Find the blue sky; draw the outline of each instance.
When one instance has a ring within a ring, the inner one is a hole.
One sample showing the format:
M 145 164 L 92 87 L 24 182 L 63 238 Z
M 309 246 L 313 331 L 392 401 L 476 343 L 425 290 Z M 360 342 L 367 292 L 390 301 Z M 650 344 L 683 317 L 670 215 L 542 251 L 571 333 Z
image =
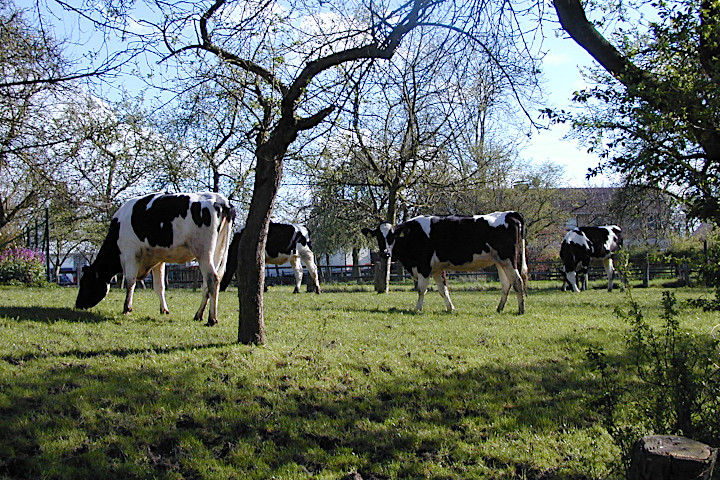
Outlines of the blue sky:
M 558 109 L 568 109 L 571 105 L 572 93 L 586 86 L 579 68 L 593 66 L 594 60 L 570 38 L 556 38 L 549 29 L 545 32 L 548 37 L 544 42 L 544 48 L 548 53 L 543 61 L 543 68 L 548 106 Z M 554 125 L 550 129 L 534 133 L 528 144 L 521 152 L 521 156 L 536 163 L 548 161 L 563 166 L 567 180 L 571 186 L 588 186 L 588 181 L 584 178 L 588 168 L 598 165 L 598 156 L 586 153 L 586 148 L 573 139 L 563 139 L 569 129 L 567 125 Z M 607 177 L 596 177 L 589 182 L 594 186 L 608 186 L 612 181 Z
M 552 24 L 549 20 L 544 26 L 544 33 L 547 37 L 543 42 L 543 50 L 548 52 L 543 62 L 547 106 L 558 109 L 568 109 L 571 105 L 571 97 L 573 92 L 582 88 L 585 84 L 580 73 L 580 68 L 590 66 L 594 62 L 590 56 L 572 40 L 566 37 L 557 38 Z M 571 186 L 584 186 L 588 185 L 585 175 L 588 169 L 597 165 L 598 161 L 597 156 L 588 154 L 585 148 L 575 140 L 562 138 L 569 132 L 567 125 L 554 125 L 549 130 L 535 131 L 521 152 L 521 157 L 535 163 L 542 163 L 548 161 L 560 165 L 564 168 L 566 180 Z M 73 35 L 77 33 L 77 24 L 56 18 L 54 24 L 60 35 L 68 34 Z M 598 186 L 610 185 L 611 180 L 605 177 L 591 179 L 590 184 Z M 60 14 L 61 18 L 66 15 Z

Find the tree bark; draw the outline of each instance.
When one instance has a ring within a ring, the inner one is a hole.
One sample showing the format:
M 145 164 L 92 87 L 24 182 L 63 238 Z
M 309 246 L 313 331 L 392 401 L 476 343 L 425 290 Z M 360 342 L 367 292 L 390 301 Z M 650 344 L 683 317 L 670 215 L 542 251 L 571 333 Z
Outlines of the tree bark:
M 264 307 L 263 296 L 265 281 L 265 248 L 270 218 L 282 177 L 282 159 L 297 133 L 292 129 L 285 129 L 284 134 L 275 132 L 267 142 L 258 147 L 256 154 L 257 162 L 253 194 L 244 231 L 240 241 L 238 256 L 238 269 L 236 273 L 238 282 L 238 294 L 240 306 L 239 315 L 238 342 L 245 344 L 264 344 L 266 340 L 264 328 Z
M 628 480 L 684 480 L 689 479 L 708 480 L 712 477 L 712 473 L 717 456 L 717 450 L 699 442 L 680 436 L 658 436 L 646 436 L 639 440 L 633 447 L 630 469 L 627 476 Z

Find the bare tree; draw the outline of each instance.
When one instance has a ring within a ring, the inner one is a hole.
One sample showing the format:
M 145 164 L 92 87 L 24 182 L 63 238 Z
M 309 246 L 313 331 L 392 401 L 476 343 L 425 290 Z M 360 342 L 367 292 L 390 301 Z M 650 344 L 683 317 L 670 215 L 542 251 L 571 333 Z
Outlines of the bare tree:
M 245 343 L 265 343 L 262 287 L 264 283 L 264 248 L 268 224 L 282 179 L 284 160 L 291 145 L 343 107 L 357 83 L 370 66 L 393 57 L 405 37 L 416 28 L 433 29 L 443 26 L 487 55 L 494 55 L 492 37 L 515 38 L 522 32 L 514 19 L 515 11 L 508 3 L 455 3 L 449 0 L 417 0 L 391 5 L 362 1 L 352 4 L 345 1 L 313 3 L 235 2 L 217 0 L 199 4 L 184 2 L 147 2 L 139 15 L 125 2 L 93 4 L 62 2 L 65 7 L 95 22 L 97 28 L 120 33 L 129 50 L 142 49 L 146 58 L 155 54 L 161 67 L 152 72 L 150 82 L 169 84 L 168 75 L 194 77 L 199 70 L 234 79 L 244 98 L 254 97 L 245 102 L 247 118 L 252 118 L 253 148 L 256 162 L 252 196 L 239 257 L 244 268 L 238 274 L 240 304 L 239 341 Z

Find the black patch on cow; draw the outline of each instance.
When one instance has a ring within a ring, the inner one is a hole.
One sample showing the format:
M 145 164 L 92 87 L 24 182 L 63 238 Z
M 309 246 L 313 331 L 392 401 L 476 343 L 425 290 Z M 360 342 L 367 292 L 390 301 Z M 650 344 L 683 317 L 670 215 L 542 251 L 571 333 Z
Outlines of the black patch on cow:
M 519 248 L 518 241 L 521 237 L 524 223 L 520 214 L 513 212 L 514 215 L 506 214 L 506 225 L 492 226 L 483 217 L 435 216 L 431 217 L 430 230 L 430 238 L 426 235 L 419 222 L 411 220 L 395 227 L 392 234 L 395 238 L 395 244 L 392 251 L 393 259 L 400 261 L 407 270 L 411 271 L 414 266 L 422 276 L 429 277 L 431 272 L 431 261 L 433 254 L 437 255 L 439 261 L 458 266 L 472 262 L 474 254 L 487 253 L 494 249 L 501 260 L 510 259 L 517 269 Z M 392 238 L 389 234 L 387 242 L 392 243 Z
M 131 225 L 138 238 L 142 241 L 146 240 L 152 246 L 170 247 L 173 243 L 173 229 L 172 222 L 175 218 L 187 216 L 190 205 L 190 196 L 184 195 L 164 194 L 166 195 L 148 195 L 138 200 L 133 207 L 131 218 Z M 151 205 L 148 209 L 148 204 L 154 199 Z
M 120 231 L 120 221 L 114 217 L 111 222 L 109 230 L 103 243 L 93 264 L 100 274 L 100 278 L 109 282 L 112 277 L 122 272 L 122 268 L 120 260 L 120 249 L 118 244 Z
M 193 202 L 190 207 L 192 218 L 195 224 L 199 227 L 206 226 L 210 226 L 212 218 L 212 215 L 209 208 L 205 207 L 204 208 L 200 202 Z
M 563 263 L 564 271 L 567 273 L 575 271 L 579 263 L 581 266 L 577 271 L 578 274 L 583 274 L 587 273 L 590 261 L 590 256 L 588 251 L 580 244 L 562 242 L 560 252 L 560 256 Z
M 300 229 L 293 225 L 271 222 L 268 228 L 268 233 L 265 251 L 268 258 L 277 258 L 282 254 L 289 255 L 296 252 L 298 243 L 302 245 L 309 245 L 309 239 L 303 235 Z M 244 228 L 235 233 L 230 244 L 226 264 L 226 270 L 220 284 L 220 290 L 225 291 L 236 272 L 238 264 L 238 251 L 240 241 Z
M 110 282 L 112 277 L 122 272 L 122 268 L 120 260 L 120 250 L 118 244 L 120 229 L 120 224 L 117 218 L 113 218 L 111 222 L 109 230 L 94 262 L 89 266 L 83 268 L 83 274 L 80 280 L 78 295 L 76 301 L 76 308 L 90 308 L 96 305 L 104 298 L 107 293 L 107 286 Z
M 297 244 L 300 240 L 300 238 L 304 239 L 304 236 L 300 233 L 298 228 L 293 225 L 270 222 L 266 246 L 266 252 L 268 257 L 275 258 L 282 254 L 289 255 L 297 250 Z

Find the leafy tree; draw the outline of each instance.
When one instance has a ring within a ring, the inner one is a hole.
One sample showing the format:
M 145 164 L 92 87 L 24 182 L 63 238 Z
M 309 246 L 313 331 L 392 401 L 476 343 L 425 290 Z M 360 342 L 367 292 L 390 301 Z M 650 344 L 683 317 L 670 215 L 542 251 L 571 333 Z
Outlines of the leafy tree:
M 660 189 L 684 202 L 690 215 L 720 224 L 720 43 L 720 3 L 713 0 L 684 0 L 660 2 L 650 5 L 642 4 L 642 10 L 633 12 L 629 2 L 618 3 L 624 16 L 619 16 L 618 28 L 612 32 L 609 42 L 595 27 L 603 22 L 590 23 L 579 0 L 554 0 L 554 5 L 564 30 L 595 59 L 606 73 L 597 72 L 597 87 L 576 94 L 576 101 L 588 104 L 588 113 L 575 119 L 576 128 L 604 158 L 595 173 L 607 169 L 621 173 L 628 184 L 646 185 Z M 654 21 L 642 22 L 643 11 L 651 10 Z
M 8 243 L 20 231 L 33 215 L 33 208 L 43 201 L 40 193 L 53 184 L 53 173 L 58 163 L 48 150 L 54 145 L 65 140 L 64 132 L 54 129 L 49 117 L 56 108 L 59 97 L 63 92 L 58 86 L 40 82 L 44 78 L 63 75 L 65 64 L 60 48 L 53 38 L 40 31 L 28 20 L 26 12 L 3 0 L 0 4 L 0 40 L 4 43 L 0 56 L 0 244 Z

